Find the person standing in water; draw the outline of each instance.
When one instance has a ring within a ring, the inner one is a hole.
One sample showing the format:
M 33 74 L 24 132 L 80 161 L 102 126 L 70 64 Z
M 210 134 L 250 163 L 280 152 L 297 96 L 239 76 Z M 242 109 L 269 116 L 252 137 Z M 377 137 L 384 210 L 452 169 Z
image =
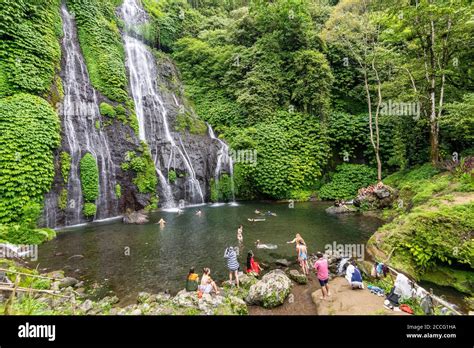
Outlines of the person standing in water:
M 298 258 L 298 263 L 299 261 L 299 255 L 298 257 L 299 252 L 298 243 L 301 241 L 306 245 L 304 240 L 299 233 L 297 233 L 292 241 L 288 241 L 287 244 L 291 244 L 296 243 L 296 250 Z
M 307 260 L 307 256 L 308 252 L 307 253 L 307 248 L 303 240 L 302 239 L 297 242 L 298 258 L 299 263 L 302 268 L 303 272 L 305 275 L 309 275 L 309 269 Z
M 225 251 L 224 256 L 227 260 L 227 267 L 229 270 L 229 279 L 231 284 L 233 283 L 232 278 L 233 275 L 235 275 L 236 283 L 237 287 L 239 287 L 239 281 L 238 274 L 239 264 L 237 259 L 238 253 L 238 248 L 228 247 Z
M 317 277 L 321 286 L 322 293 L 322 297 L 319 298 L 323 300 L 330 296 L 328 284 L 329 276 L 328 265 L 328 261 L 324 258 L 322 253 L 318 251 L 317 255 L 318 259 L 315 263 L 314 265 L 314 269 L 317 275 Z
M 160 228 L 164 228 L 164 227 L 166 223 L 166 221 L 162 218 L 156 223 L 160 225 Z
M 288 241 L 287 244 L 290 244 L 297 243 L 296 246 L 297 249 L 298 247 L 298 243 L 296 242 L 300 241 L 303 241 L 304 244 L 304 240 L 298 232 L 295 236 L 295 237 L 292 241 Z
M 240 225 L 237 231 L 237 238 L 240 244 L 244 243 L 243 242 L 243 225 Z

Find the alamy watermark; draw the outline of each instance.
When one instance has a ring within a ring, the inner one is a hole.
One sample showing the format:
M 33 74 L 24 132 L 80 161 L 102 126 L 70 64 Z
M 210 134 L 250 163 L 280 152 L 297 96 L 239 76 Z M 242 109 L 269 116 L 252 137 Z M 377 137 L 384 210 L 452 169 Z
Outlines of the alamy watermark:
M 416 120 L 418 120 L 420 116 L 421 106 L 420 102 L 400 102 L 396 101 L 388 100 L 388 102 L 384 102 L 381 104 L 380 115 L 401 116 L 407 116 L 412 117 Z
M 239 150 L 230 149 L 229 151 L 229 155 L 231 158 L 233 163 L 237 163 L 248 164 L 255 166 L 257 163 L 257 150 L 255 149 Z
M 365 253 L 365 244 L 340 244 L 335 241 L 331 244 L 325 244 L 325 254 L 335 256 L 337 257 L 352 258 L 359 261 L 363 261 Z

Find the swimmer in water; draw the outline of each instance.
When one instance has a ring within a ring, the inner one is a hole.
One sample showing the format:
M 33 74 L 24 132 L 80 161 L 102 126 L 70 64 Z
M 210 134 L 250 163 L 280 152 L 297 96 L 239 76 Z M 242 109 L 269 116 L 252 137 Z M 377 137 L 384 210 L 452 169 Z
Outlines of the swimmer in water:
M 277 245 L 271 244 L 261 244 L 259 239 L 255 243 L 256 248 L 261 249 L 276 249 L 277 247 Z
M 166 223 L 166 221 L 162 218 L 155 224 L 159 224 L 161 228 L 164 228 L 164 226 Z
M 198 210 L 195 215 L 197 216 L 201 216 L 202 215 L 202 211 L 200 210 Z
M 239 243 L 243 243 L 243 227 L 244 226 L 240 225 L 237 231 L 237 238 L 239 242 Z

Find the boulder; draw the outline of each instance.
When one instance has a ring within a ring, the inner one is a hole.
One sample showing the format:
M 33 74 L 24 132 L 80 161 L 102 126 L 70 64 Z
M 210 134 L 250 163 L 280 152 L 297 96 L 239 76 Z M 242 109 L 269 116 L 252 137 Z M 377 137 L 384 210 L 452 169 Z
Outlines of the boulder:
M 64 272 L 64 271 L 60 270 L 62 271 L 57 270 L 59 271 L 53 271 L 49 273 L 48 272 L 45 276 L 50 278 L 57 279 L 61 279 L 65 277 Z
M 266 308 L 272 308 L 282 304 L 291 291 L 292 283 L 289 277 L 281 270 L 276 269 L 266 274 L 255 284 L 250 287 L 249 292 L 245 300 L 248 303 L 262 306 Z
M 148 222 L 148 217 L 144 213 L 137 211 L 132 211 L 128 210 L 125 214 L 123 218 L 123 222 L 126 224 L 144 224 Z
M 239 273 L 239 285 L 244 289 L 249 289 L 251 285 L 255 284 L 258 280 L 254 275 L 241 273 L 240 275 Z M 225 288 L 229 288 L 230 287 L 235 286 L 235 281 L 234 279 L 232 285 L 229 280 L 222 282 L 222 286 Z
M 59 288 L 66 288 L 71 287 L 75 285 L 80 282 L 76 279 L 71 277 L 68 277 L 61 279 L 59 283 Z
M 285 259 L 278 259 L 275 261 L 276 265 L 277 265 L 285 267 L 289 267 L 291 263 L 291 262 Z
M 188 292 L 184 289 L 179 292 L 176 295 L 172 300 L 173 303 L 179 306 L 188 307 L 197 307 L 198 301 L 198 297 L 197 292 Z
M 351 205 L 347 205 L 349 206 L 342 206 L 338 207 L 334 206 L 328 207 L 325 211 L 330 214 L 341 214 L 357 212 L 357 209 Z
M 79 307 L 79 309 L 85 313 L 89 312 L 93 307 L 93 302 L 89 299 L 88 299 L 82 303 Z
M 297 270 L 291 270 L 288 272 L 288 276 L 294 281 L 299 284 L 307 284 L 308 279 L 307 279 L 306 275 L 305 275 L 301 273 Z
M 358 195 L 354 200 L 354 204 L 357 208 L 363 206 L 369 209 L 381 209 L 392 206 L 394 201 L 398 198 L 398 193 L 399 192 L 387 185 L 381 184 L 376 185 L 378 186 L 370 186 L 366 188 L 360 189 Z
M 142 310 L 138 308 L 130 312 L 130 315 L 142 315 Z

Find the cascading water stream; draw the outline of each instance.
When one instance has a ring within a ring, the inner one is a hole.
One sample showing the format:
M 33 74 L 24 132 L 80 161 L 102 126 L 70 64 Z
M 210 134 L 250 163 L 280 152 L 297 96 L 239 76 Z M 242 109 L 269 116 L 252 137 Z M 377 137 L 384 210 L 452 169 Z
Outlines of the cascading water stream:
M 145 44 L 128 33 L 135 26 L 145 24 L 147 20 L 147 14 L 138 4 L 135 0 L 125 0 L 121 8 L 122 15 L 126 29 L 123 37 L 126 54 L 126 63 L 130 76 L 130 84 L 139 125 L 139 138 L 148 144 L 153 155 L 156 170 L 162 189 L 163 196 L 161 200 L 165 208 L 175 207 L 176 204 L 169 181 L 163 173 L 165 168 L 169 174 L 172 162 L 176 167 L 176 161 L 180 161 L 186 170 L 191 203 L 204 203 L 204 198 L 201 187 L 191 161 L 181 140 L 178 138 L 181 146 L 178 146 L 170 130 L 168 122 L 168 113 L 158 89 L 157 82 L 157 68 L 155 58 Z M 168 160 L 166 165 L 160 161 L 158 154 L 162 153 L 165 149 L 168 150 Z M 178 104 L 176 98 L 174 103 Z
M 61 74 L 64 90 L 64 100 L 60 111 L 64 136 L 63 148 L 71 157 L 69 176 L 67 183 L 67 205 L 65 209 L 65 225 L 74 225 L 85 221 L 82 212 L 84 202 L 80 177 L 80 160 L 87 152 L 91 153 L 96 160 L 99 172 L 99 194 L 95 202 L 97 209 L 94 219 L 103 219 L 118 215 L 118 201 L 115 195 L 115 169 L 106 135 L 101 128 L 96 129 L 96 123 L 101 125 L 102 121 L 98 105 L 98 98 L 96 92 L 91 85 L 87 70 L 79 45 L 73 17 L 69 13 L 63 3 L 61 10 L 64 36 L 62 46 L 65 65 Z M 51 192 L 46 196 L 45 205 L 45 218 L 47 227 L 57 227 L 58 192 Z
M 222 173 L 223 165 L 227 165 L 228 174 L 230 175 L 232 195 L 232 201 L 235 202 L 234 184 L 233 171 L 233 160 L 229 153 L 229 146 L 224 142 L 220 139 L 216 137 L 214 132 L 210 124 L 207 124 L 208 128 L 209 136 L 213 139 L 218 141 L 221 147 L 218 153 L 217 164 L 215 169 L 214 178 L 217 189 L 219 186 L 219 179 Z

